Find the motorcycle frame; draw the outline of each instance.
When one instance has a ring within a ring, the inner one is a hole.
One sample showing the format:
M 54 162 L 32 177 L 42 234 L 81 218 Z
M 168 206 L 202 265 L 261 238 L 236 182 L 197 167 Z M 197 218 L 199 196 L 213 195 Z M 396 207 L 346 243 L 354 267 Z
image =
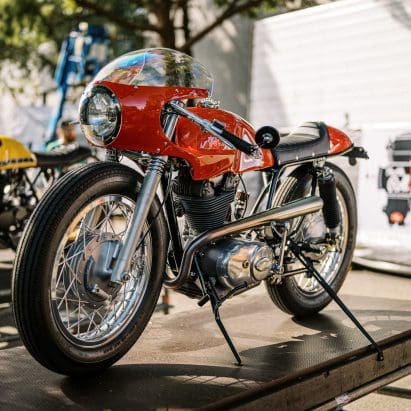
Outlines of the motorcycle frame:
M 224 296 L 219 296 L 212 282 L 202 274 L 196 258 L 196 252 L 204 245 L 223 236 L 237 233 L 275 221 L 285 223 L 282 241 L 280 263 L 286 246 L 303 265 L 307 271 L 308 275 L 314 277 L 328 294 L 354 323 L 378 354 L 377 358 L 380 362 L 385 358 L 380 347 L 330 286 L 322 278 L 320 273 L 314 268 L 312 260 L 303 253 L 299 245 L 293 241 L 287 227 L 290 219 L 320 210 L 323 206 L 323 200 L 314 195 L 315 191 L 316 179 L 312 182 L 311 196 L 297 201 L 298 205 L 290 203 L 277 208 L 270 208 L 276 191 L 281 173 L 288 165 L 282 166 L 274 166 L 264 170 L 272 173 L 272 177 L 268 186 L 269 193 L 265 211 L 252 216 L 239 219 L 222 227 L 207 231 L 197 236 L 187 244 L 183 249 L 171 192 L 168 186 L 171 175 L 166 178 L 165 173 L 172 173 L 172 169 L 167 169 L 169 162 L 169 157 L 164 155 L 152 157 L 147 169 L 132 218 L 129 229 L 112 272 L 111 279 L 113 286 L 129 279 L 127 273 L 133 252 L 139 245 L 143 224 L 147 217 L 149 209 L 159 186 L 163 189 L 166 221 L 173 249 L 174 270 L 178 272 L 174 279 L 164 282 L 168 288 L 181 289 L 187 283 L 194 266 L 201 285 L 199 306 L 203 305 L 209 301 L 217 324 L 239 365 L 242 365 L 241 358 L 222 322 L 220 316 L 219 309 L 226 299 L 260 283 L 249 286 L 246 281 L 230 290 Z M 333 155 L 348 155 L 355 158 L 364 156 L 364 149 L 357 153 L 352 154 L 353 145 L 337 153 L 332 151 L 329 155 L 291 164 L 297 166 L 308 162 L 319 168 L 324 167 L 327 158 Z M 165 123 L 164 134 L 171 140 L 174 134 L 179 114 L 173 113 L 168 115 Z M 170 255 L 167 260 L 172 263 Z
M 184 252 L 187 247 L 183 247 L 181 234 L 174 206 L 173 196 L 171 192 L 167 195 L 167 191 L 169 191 L 169 185 L 171 169 L 167 168 L 163 174 L 159 185 L 164 198 L 163 211 L 167 225 L 167 229 L 173 252 L 168 255 L 168 263 L 171 270 L 176 276 L 179 272 L 183 261 Z M 268 173 L 272 176 L 268 184 L 263 188 L 262 195 L 269 189 L 269 197 L 264 208 L 265 211 L 271 209 L 271 205 L 277 189 L 280 178 L 285 169 L 291 166 L 298 167 L 305 163 L 314 163 L 318 162 L 324 165 L 325 159 L 321 159 L 296 162 L 292 164 L 283 165 L 278 167 L 272 167 L 258 171 L 262 173 Z M 183 285 L 175 286 L 170 286 L 165 284 L 166 288 L 178 289 L 181 293 L 189 295 L 185 291 Z M 251 216 L 256 210 L 259 200 L 257 200 L 255 205 L 250 213 Z M 130 156 L 133 160 L 138 162 L 139 161 L 135 158 L 139 156 L 135 152 L 135 156 Z M 146 162 L 147 158 L 154 158 L 146 155 L 143 157 Z M 190 268 L 195 272 L 195 264 Z M 244 218 L 235 221 L 241 222 Z M 200 238 L 198 235 L 195 239 Z
M 299 245 L 290 238 L 291 233 L 285 228 L 283 235 L 282 244 L 288 247 L 297 260 L 301 262 L 309 276 L 313 276 L 316 279 L 326 292 L 336 303 L 345 314 L 354 324 L 364 337 L 369 341 L 371 346 L 377 352 L 377 361 L 384 361 L 384 354 L 380 346 L 365 329 L 356 317 L 332 288 L 322 277 L 320 273 L 315 269 L 312 260 L 303 253 Z M 194 257 L 191 269 L 195 270 L 201 284 L 202 295 L 198 302 L 198 306 L 202 306 L 208 302 L 210 303 L 216 322 L 236 361 L 236 365 L 243 366 L 241 356 L 237 350 L 221 319 L 219 310 L 225 300 L 250 288 L 259 284 L 259 282 L 254 285 L 241 284 L 228 291 L 223 297 L 219 296 L 212 282 L 205 279 L 196 258 Z M 179 271 L 177 267 L 181 267 L 184 251 L 181 243 L 181 239 L 174 209 L 171 193 L 165 200 L 166 212 L 166 219 L 174 253 L 173 255 L 176 264 L 175 271 Z M 268 189 L 270 194 L 265 207 L 267 212 L 271 207 L 272 201 L 276 192 L 280 176 L 287 166 L 287 165 L 279 167 L 274 167 L 267 170 L 261 170 L 272 174 L 271 180 L 264 188 L 262 194 Z M 317 169 L 325 166 L 327 157 L 308 161 L 295 163 L 291 166 L 300 166 L 305 163 L 312 163 Z M 166 195 L 168 186 L 166 177 L 161 182 L 164 195 Z M 316 184 L 316 178 L 312 185 L 311 199 L 316 199 L 314 195 Z M 258 206 L 258 198 L 256 202 L 256 207 L 253 207 L 253 212 Z M 181 287 L 180 291 L 188 295 Z M 202 238 L 201 233 L 196 239 Z M 284 220 L 286 225 L 288 224 L 288 220 Z
M 338 155 L 345 155 L 351 152 L 353 148 L 352 143 L 347 149 L 347 141 L 346 136 L 341 134 L 337 129 L 329 128 L 330 132 L 334 133 L 332 150 L 329 155 L 302 161 L 296 161 L 289 164 L 277 165 L 255 171 L 271 173 L 272 177 L 268 186 L 269 194 L 265 210 L 269 210 L 271 206 L 278 185 L 279 179 L 282 173 L 286 168 L 291 166 L 298 167 L 305 163 L 312 163 L 320 167 L 324 165 L 327 158 Z M 169 261 L 170 267 L 174 273 L 180 273 L 185 251 L 182 245 L 180 232 L 172 198 L 172 192 L 165 199 L 165 214 L 168 228 L 169 236 L 172 245 L 173 255 L 173 261 Z M 120 284 L 127 276 L 127 269 L 131 255 L 131 250 L 136 248 L 141 232 L 143 214 L 141 214 L 139 228 L 134 217 L 130 227 L 137 227 L 137 231 L 130 228 L 130 239 L 127 239 L 123 242 L 128 246 L 122 248 L 112 274 L 111 281 L 115 284 Z M 148 155 L 152 162 L 162 162 L 155 166 L 157 175 L 162 172 L 161 178 L 154 179 L 150 178 L 151 182 L 147 182 L 147 187 L 143 184 L 140 194 L 144 199 L 143 204 L 151 204 L 150 197 L 154 198 L 153 194 L 157 189 L 160 184 L 164 195 L 166 195 L 168 180 L 164 175 L 164 172 L 167 167 L 168 156 L 152 156 Z M 176 112 L 169 114 L 164 130 L 164 134 L 172 141 L 179 116 Z M 179 289 L 183 286 L 182 281 L 178 281 L 178 285 L 168 285 L 166 282 L 165 286 L 170 288 Z M 337 147 L 344 151 L 339 151 L 335 148 Z M 147 172 L 145 178 L 151 173 Z M 263 196 L 267 186 L 263 190 Z M 251 213 L 255 212 L 254 208 Z

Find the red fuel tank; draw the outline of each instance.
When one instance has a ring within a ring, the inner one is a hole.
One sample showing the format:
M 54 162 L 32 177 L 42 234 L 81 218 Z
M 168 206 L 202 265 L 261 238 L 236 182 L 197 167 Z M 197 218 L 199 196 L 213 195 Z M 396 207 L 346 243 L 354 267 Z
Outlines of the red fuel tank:
M 220 140 L 212 135 L 202 130 L 192 122 L 184 118 L 180 118 L 176 130 L 176 142 L 177 146 L 185 151 L 185 158 L 193 167 L 192 177 L 196 180 L 213 178 L 226 172 L 232 172 L 238 174 L 248 171 L 263 169 L 274 165 L 274 159 L 270 150 L 266 149 L 260 149 L 260 158 L 255 158 L 247 155 L 235 149 L 230 148 Z M 233 113 L 219 109 L 213 109 L 197 107 L 189 110 L 201 117 L 210 120 L 217 120 L 225 125 L 226 130 L 240 138 L 252 144 L 255 144 L 255 131 L 251 125 L 239 116 Z

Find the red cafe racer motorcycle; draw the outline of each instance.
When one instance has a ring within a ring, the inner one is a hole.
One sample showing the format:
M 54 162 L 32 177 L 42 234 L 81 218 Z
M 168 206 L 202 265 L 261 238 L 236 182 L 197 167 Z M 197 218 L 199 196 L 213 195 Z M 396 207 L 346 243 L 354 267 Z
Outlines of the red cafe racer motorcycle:
M 101 70 L 83 94 L 80 104 L 80 124 L 91 145 L 107 148 L 107 161 L 88 165 L 69 173 L 48 190 L 28 222 L 18 249 L 14 271 L 13 296 L 16 321 L 22 340 L 32 355 L 49 370 L 69 375 L 97 372 L 113 364 L 131 348 L 145 328 L 155 307 L 162 285 L 199 299 L 200 306 L 210 302 L 216 320 L 239 365 L 241 359 L 219 317 L 219 308 L 225 300 L 264 282 L 272 300 L 282 311 L 299 316 L 307 316 L 322 310 L 333 298 L 358 326 L 383 358 L 381 351 L 336 294 L 345 279 L 353 254 L 357 225 L 355 197 L 352 187 L 343 171 L 326 160 L 332 156 L 349 154 L 352 159 L 366 155 L 362 148 L 355 147 L 345 134 L 320 122 L 308 122 L 281 139 L 276 129 L 266 126 L 256 132 L 251 125 L 237 115 L 220 109 L 211 96 L 213 80 L 206 68 L 188 55 L 168 49 L 152 48 L 129 53 L 116 59 Z M 242 173 L 254 170 L 270 177 L 251 212 L 244 216 L 247 196 L 243 189 Z M 118 162 L 124 155 L 140 166 L 144 175 Z

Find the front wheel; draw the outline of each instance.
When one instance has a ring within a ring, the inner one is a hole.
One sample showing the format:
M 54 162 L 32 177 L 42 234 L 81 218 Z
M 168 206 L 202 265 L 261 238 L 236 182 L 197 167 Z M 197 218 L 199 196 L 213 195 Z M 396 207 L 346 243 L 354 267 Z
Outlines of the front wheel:
M 22 340 L 32 355 L 43 365 L 53 371 L 68 375 L 81 375 L 97 372 L 111 365 L 130 349 L 144 329 L 154 309 L 161 289 L 162 277 L 166 260 L 167 240 L 166 225 L 157 201 L 152 205 L 143 232 L 141 244 L 135 252 L 128 275 L 128 280 L 120 286 L 114 286 L 110 281 L 110 270 L 121 243 L 127 232 L 142 178 L 130 168 L 114 163 L 94 163 L 67 174 L 45 195 L 29 220 L 17 252 L 13 278 L 13 302 L 16 321 Z
M 331 163 L 326 165 L 333 170 L 336 182 L 337 200 L 340 210 L 341 222 L 337 233 L 339 237 L 338 246 L 330 247 L 326 253 L 314 265 L 319 273 L 337 293 L 344 281 L 350 266 L 354 250 L 357 230 L 357 216 L 355 194 L 346 174 L 339 168 Z M 309 277 L 305 274 L 298 274 L 294 276 L 285 278 L 280 284 L 271 284 L 269 279 L 266 283 L 269 296 L 276 305 L 285 312 L 301 317 L 309 316 L 320 311 L 331 302 L 331 298 L 313 276 Z M 311 182 L 312 178 L 307 165 L 294 170 L 281 186 L 275 198 L 275 207 L 308 195 L 312 186 Z M 292 222 L 292 227 L 298 227 L 293 240 L 302 242 L 323 239 L 327 231 L 321 211 L 296 220 Z M 286 266 L 286 272 L 302 268 L 301 264 L 294 261 Z

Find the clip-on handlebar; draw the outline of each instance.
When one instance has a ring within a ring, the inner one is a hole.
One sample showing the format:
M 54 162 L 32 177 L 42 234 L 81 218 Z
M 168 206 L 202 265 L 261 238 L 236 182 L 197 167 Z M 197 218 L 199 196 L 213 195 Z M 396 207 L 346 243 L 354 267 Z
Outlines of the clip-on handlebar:
M 243 140 L 226 130 L 224 124 L 216 120 L 210 121 L 199 116 L 181 106 L 176 102 L 168 102 L 168 107 L 171 108 L 174 113 L 185 117 L 196 124 L 200 127 L 214 136 L 218 138 L 231 148 L 237 149 L 253 157 L 259 158 L 261 155 L 258 145 L 251 144 Z

